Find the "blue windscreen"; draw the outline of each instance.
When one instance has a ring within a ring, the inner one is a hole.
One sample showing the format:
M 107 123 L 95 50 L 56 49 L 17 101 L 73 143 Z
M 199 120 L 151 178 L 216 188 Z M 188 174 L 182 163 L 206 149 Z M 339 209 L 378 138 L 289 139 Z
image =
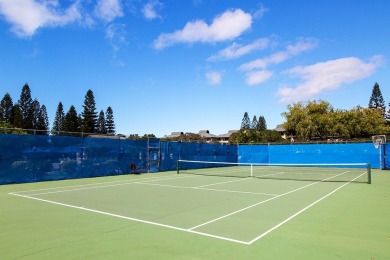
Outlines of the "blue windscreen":
M 279 164 L 305 164 L 328 163 L 370 163 L 373 168 L 379 168 L 379 156 L 378 149 L 375 148 L 372 143 L 348 143 L 344 144 L 298 144 L 276 145 L 239 145 L 238 154 L 239 152 L 239 162 L 245 162 Z

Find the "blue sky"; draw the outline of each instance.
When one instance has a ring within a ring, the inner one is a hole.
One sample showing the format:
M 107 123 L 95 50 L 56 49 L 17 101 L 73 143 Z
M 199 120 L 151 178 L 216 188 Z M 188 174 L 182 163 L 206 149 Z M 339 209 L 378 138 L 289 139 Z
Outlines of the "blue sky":
M 128 135 L 152 133 L 159 137 L 178 131 L 196 133 L 200 130 L 209 130 L 214 134 L 223 134 L 230 130 L 239 129 L 245 111 L 251 116 L 264 116 L 270 130 L 285 120 L 281 115 L 292 102 L 323 99 L 340 109 L 350 109 L 357 106 L 367 106 L 375 81 L 379 84 L 387 106 L 390 101 L 389 41 L 390 37 L 390 0 L 342 0 L 338 1 L 308 0 L 291 1 L 287 0 L 244 1 L 220 0 L 45 0 L 0 0 L 0 95 L 7 93 L 17 102 L 23 85 L 28 82 L 34 98 L 46 105 L 51 125 L 59 102 L 63 102 L 65 113 L 72 104 L 81 113 L 85 94 L 89 88 L 94 92 L 97 109 L 105 111 L 109 105 L 113 108 L 117 132 Z

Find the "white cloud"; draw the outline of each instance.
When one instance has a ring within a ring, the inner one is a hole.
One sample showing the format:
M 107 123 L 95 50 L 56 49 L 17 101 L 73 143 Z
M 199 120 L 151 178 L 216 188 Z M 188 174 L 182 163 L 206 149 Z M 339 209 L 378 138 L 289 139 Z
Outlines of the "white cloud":
M 204 20 L 197 20 L 186 24 L 183 29 L 170 33 L 161 34 L 155 41 L 153 46 L 157 49 L 161 49 L 177 43 L 185 43 L 206 42 L 210 43 L 215 42 L 230 40 L 234 39 L 250 28 L 252 23 L 252 17 L 250 14 L 246 13 L 240 9 L 233 10 L 229 10 L 220 15 L 215 18 L 209 26 Z
M 123 12 L 121 4 L 121 0 L 98 0 L 95 7 L 94 12 L 97 17 L 105 21 L 106 22 L 110 22 L 114 20 L 114 19 L 118 17 L 122 17 L 124 15 Z
M 265 70 L 261 70 L 259 71 L 253 71 L 246 73 L 246 81 L 247 85 L 252 86 L 261 84 L 269 79 L 273 74 L 273 72 Z
M 120 60 L 119 59 L 117 54 L 121 49 L 123 47 L 127 45 L 128 43 L 126 37 L 126 28 L 125 24 L 117 24 L 113 23 L 109 25 L 108 25 L 106 29 L 106 38 L 108 39 L 113 50 L 113 61 L 118 64 L 123 65 L 125 63 Z
M 342 58 L 314 64 L 315 65 L 303 66 L 297 66 L 284 72 L 289 75 L 301 79 L 303 82 L 294 87 L 283 87 L 278 90 L 277 94 L 280 98 L 280 102 L 301 101 L 315 96 L 323 92 L 335 90 L 344 84 L 348 84 L 367 77 L 373 74 L 378 67 L 382 65 L 384 58 L 381 56 L 373 56 L 369 62 L 365 62 L 355 57 Z
M 62 11 L 58 0 L 45 1 L 29 0 L 0 0 L 0 12 L 11 25 L 12 31 L 16 33 L 18 36 L 27 37 L 34 35 L 39 28 L 46 27 L 51 27 L 62 26 L 76 21 L 81 20 L 80 8 L 79 1 L 77 1 L 68 8 Z
M 271 39 L 269 38 L 261 38 L 248 45 L 243 45 L 235 43 L 232 44 L 226 48 L 208 58 L 209 61 L 224 60 L 228 60 L 238 58 L 245 55 L 257 50 L 263 50 L 270 46 Z
M 152 0 L 145 4 L 142 10 L 142 12 L 145 18 L 149 20 L 154 20 L 152 19 L 160 18 L 160 15 L 156 11 L 162 7 L 162 3 L 156 0 Z
M 242 70 L 265 69 L 270 65 L 273 64 L 278 64 L 283 62 L 306 51 L 313 49 L 318 45 L 317 40 L 313 39 L 300 39 L 298 42 L 292 45 L 288 45 L 284 51 L 277 52 L 267 57 L 255 60 L 245 64 L 241 65 L 239 69 Z
M 265 8 L 263 4 L 259 4 L 259 9 L 256 10 L 253 16 L 253 17 L 257 19 L 262 17 L 268 10 L 269 9 Z
M 206 81 L 207 79 L 208 84 L 213 85 L 219 85 L 221 83 L 222 79 L 222 73 L 220 72 L 214 71 L 211 71 L 207 72 L 205 76 L 206 76 Z

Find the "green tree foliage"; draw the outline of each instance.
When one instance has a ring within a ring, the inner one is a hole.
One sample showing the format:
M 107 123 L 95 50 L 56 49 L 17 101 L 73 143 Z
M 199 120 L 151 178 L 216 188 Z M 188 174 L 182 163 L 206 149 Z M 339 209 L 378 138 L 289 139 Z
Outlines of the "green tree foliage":
M 99 114 L 98 120 L 97 123 L 97 133 L 104 134 L 108 133 L 107 132 L 106 123 L 105 115 L 102 109 Z
M 229 142 L 232 143 L 238 144 L 239 143 L 266 143 L 281 142 L 285 142 L 285 141 L 281 136 L 279 132 L 272 130 L 265 130 L 261 131 L 253 129 L 241 129 L 241 130 L 232 134 L 229 139 Z
M 27 83 L 23 86 L 22 91 L 18 103 L 20 111 L 21 119 L 21 128 L 26 129 L 33 129 L 33 116 L 33 101 L 31 97 L 31 91 L 29 86 Z
M 243 120 L 242 118 L 241 129 L 250 129 L 251 125 L 250 119 L 249 116 L 247 112 L 245 112 L 244 115 Z
M 63 134 L 68 135 L 72 135 L 77 136 L 81 129 L 81 124 L 80 119 L 74 106 L 72 105 L 69 110 L 65 115 L 62 127 L 62 131 L 66 132 Z
M 11 123 L 13 120 L 13 102 L 11 97 L 9 93 L 6 93 L 1 101 L 0 106 L 0 113 L 1 121 L 8 123 Z
M 111 107 L 109 106 L 106 111 L 106 125 L 107 133 L 110 134 L 114 134 L 116 133 L 114 119 L 113 111 Z
M 38 133 L 42 135 L 47 135 L 49 132 L 49 121 L 47 113 L 47 110 L 45 105 L 42 105 L 40 108 L 37 122 L 36 123 L 36 129 L 40 131 Z
M 381 111 L 374 109 L 366 109 L 359 107 L 349 110 L 335 110 L 328 102 L 321 100 L 317 101 L 309 101 L 305 103 L 301 102 L 291 104 L 287 106 L 288 111 L 281 114 L 286 118 L 286 122 L 283 125 L 288 135 L 292 135 L 302 140 L 318 139 L 316 138 L 325 139 L 330 137 L 353 138 L 366 138 L 378 134 L 383 134 L 387 131 L 384 118 L 381 115 Z
M 0 122 L 0 133 L 3 134 L 28 134 L 25 131 L 19 128 L 15 128 L 14 126 L 7 122 Z
M 64 109 L 63 111 L 63 106 L 62 102 L 59 102 L 56 112 L 54 122 L 53 121 L 52 134 L 55 135 L 59 135 L 59 131 L 60 133 L 63 129 L 62 130 L 63 123 L 65 116 Z
M 36 98 L 32 103 L 32 112 L 33 118 L 32 125 L 33 125 L 32 129 L 37 130 L 39 130 L 35 132 L 35 134 L 40 135 L 46 135 L 48 134 L 49 126 L 48 118 L 45 104 L 41 106 L 38 100 Z
M 15 126 L 15 127 L 19 128 L 23 128 L 23 122 L 21 113 L 20 108 L 18 104 L 14 104 L 12 111 L 12 115 L 11 122 L 9 122 Z
M 262 131 L 267 130 L 267 126 L 266 121 L 264 116 L 260 116 L 259 118 L 258 125 L 256 129 L 260 131 Z
M 88 90 L 85 96 L 84 104 L 83 106 L 84 110 L 82 114 L 82 132 L 87 133 L 94 133 L 96 132 L 97 124 L 97 117 L 96 106 L 94 96 L 92 90 Z
M 369 108 L 373 109 L 377 109 L 381 111 L 383 117 L 384 115 L 386 110 L 385 102 L 383 97 L 378 83 L 375 83 L 373 88 L 371 96 L 369 102 Z
M 258 121 L 256 115 L 253 117 L 253 119 L 251 123 L 251 129 L 257 129 L 258 127 L 259 122 Z

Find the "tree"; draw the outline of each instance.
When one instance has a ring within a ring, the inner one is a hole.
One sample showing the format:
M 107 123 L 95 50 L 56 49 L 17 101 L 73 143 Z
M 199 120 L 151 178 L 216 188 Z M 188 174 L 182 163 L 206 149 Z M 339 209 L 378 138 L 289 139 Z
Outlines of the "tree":
M 244 143 L 264 143 L 277 142 L 281 142 L 285 141 L 281 136 L 279 132 L 272 130 L 265 130 L 261 131 L 253 129 L 241 129 L 241 130 L 232 134 L 229 139 L 229 143 L 237 143 L 235 144 Z
M 375 83 L 373 88 L 371 96 L 369 102 L 369 108 L 374 109 L 379 109 L 381 112 L 383 117 L 384 115 L 386 110 L 385 109 L 385 102 L 382 95 L 380 88 L 378 83 Z
M 85 96 L 84 104 L 83 106 L 84 110 L 82 114 L 82 132 L 87 133 L 94 133 L 96 132 L 97 124 L 97 114 L 95 104 L 94 94 L 93 94 L 92 90 L 88 90 Z
M 52 134 L 57 135 L 62 131 L 62 128 L 65 115 L 64 113 L 63 106 L 62 102 L 59 102 L 56 112 L 54 121 L 53 123 Z
M 259 118 L 257 130 L 262 131 L 267 130 L 267 126 L 266 121 L 264 117 L 265 116 L 260 116 Z
M 35 98 L 33 102 L 32 103 L 32 107 L 31 105 L 33 119 L 32 120 L 32 127 L 28 129 L 37 129 L 40 113 L 41 106 L 40 105 L 39 101 L 36 99 Z
M 77 135 L 76 133 L 80 132 L 81 128 L 81 124 L 80 119 L 74 106 L 72 105 L 69 110 L 65 115 L 62 127 L 62 131 L 67 132 L 66 135 Z
M 308 140 L 318 138 L 322 139 L 331 137 L 344 138 L 367 138 L 373 135 L 386 133 L 389 129 L 385 126 L 385 120 L 381 115 L 381 110 L 358 107 L 350 110 L 335 110 L 328 102 L 321 100 L 317 101 L 309 101 L 304 104 L 301 102 L 290 105 L 288 105 L 288 111 L 281 114 L 286 118 L 286 121 L 283 125 L 287 132 L 288 133 L 301 139 Z
M 11 122 L 9 122 L 15 126 L 15 127 L 19 128 L 23 128 L 23 124 L 22 117 L 19 105 L 15 103 L 12 109 L 12 115 Z
M 255 129 L 255 131 L 258 127 L 259 122 L 258 121 L 256 116 L 256 114 L 253 118 L 251 125 L 251 129 Z
M 251 124 L 248 113 L 246 111 L 244 114 L 243 120 L 242 118 L 241 129 L 250 129 L 251 125 Z
M 32 105 L 33 107 L 33 101 L 31 97 L 31 91 L 29 86 L 27 83 L 23 86 L 22 91 L 18 103 L 20 111 L 21 119 L 22 119 L 21 126 L 24 129 L 33 129 L 33 110 Z
M 101 134 L 105 134 L 107 133 L 106 124 L 105 114 L 104 113 L 102 109 L 99 114 L 99 115 L 97 123 L 97 132 Z
M 390 124 L 390 102 L 389 105 L 389 109 L 386 114 L 385 117 L 385 118 L 388 124 L 389 122 Z
M 13 112 L 13 102 L 11 97 L 9 93 L 6 93 L 1 101 L 0 105 L 1 115 L 0 113 L 1 121 L 8 123 L 10 123 L 12 122 Z
M 113 111 L 111 107 L 109 106 L 106 111 L 106 125 L 107 133 L 110 134 L 114 134 L 116 133 L 114 119 Z
M 47 110 L 45 105 L 42 105 L 40 108 L 38 116 L 36 123 L 36 130 L 40 130 L 36 133 L 42 135 L 46 135 L 48 134 L 49 126 L 49 121 L 47 113 Z

